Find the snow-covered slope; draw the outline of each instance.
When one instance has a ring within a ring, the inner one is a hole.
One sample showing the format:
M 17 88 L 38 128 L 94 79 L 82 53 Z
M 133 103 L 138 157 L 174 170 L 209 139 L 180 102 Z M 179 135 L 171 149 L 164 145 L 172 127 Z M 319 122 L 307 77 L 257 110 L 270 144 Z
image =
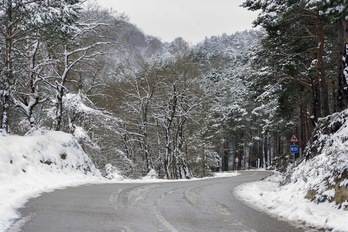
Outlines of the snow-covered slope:
M 117 183 L 125 180 L 122 176 L 118 175 L 118 170 L 110 164 L 106 165 L 107 175 L 105 179 L 96 168 L 89 157 L 82 149 L 73 135 L 61 132 L 51 131 L 38 131 L 26 136 L 18 136 L 14 135 L 4 136 L 0 136 L 0 223 L 0 232 L 8 231 L 12 231 L 15 221 L 20 220 L 20 216 L 16 210 L 23 206 L 29 198 L 38 196 L 43 192 L 48 192 L 60 188 L 84 184 L 99 183 Z M 150 171 L 148 175 L 140 180 L 134 180 L 142 182 L 165 181 L 157 179 L 157 173 Z M 234 176 L 239 175 L 237 173 L 220 173 L 215 177 Z M 17 224 L 22 222 L 18 221 Z
M 347 174 L 348 166 L 348 110 L 321 120 L 313 145 L 320 149 L 307 151 L 314 157 L 304 160 L 296 167 L 289 170 L 288 175 L 282 175 L 277 172 L 272 176 L 264 181 L 242 185 L 236 189 L 235 194 L 253 206 L 282 218 L 306 223 L 313 226 L 327 228 L 333 231 L 348 231 L 348 221 L 347 198 L 343 198 L 348 186 Z M 88 183 L 99 183 L 107 181 L 95 167 L 88 156 L 81 148 L 76 139 L 72 135 L 61 132 L 47 131 L 40 131 L 27 136 L 0 136 L 0 231 L 6 231 L 12 222 L 20 216 L 15 210 L 22 206 L 30 197 L 37 196 L 42 192 L 51 191 L 58 188 Z M 341 201 L 337 202 L 336 196 L 341 190 Z
M 71 186 L 87 183 L 99 182 L 102 178 L 100 173 L 95 167 L 86 153 L 84 153 L 80 146 L 72 135 L 61 132 L 51 131 L 40 131 L 28 136 L 0 136 L 0 231 L 4 231 L 8 228 L 11 221 L 18 217 L 17 213 L 14 209 L 18 208 L 26 202 L 28 198 L 39 195 L 42 192 L 46 192 L 60 187 Z
M 303 221 L 311 225 L 331 229 L 334 231 L 348 231 L 348 110 L 334 114 L 320 120 L 316 129 L 311 146 L 307 148 L 306 157 L 295 167 L 289 167 L 287 172 L 283 174 L 277 172 L 272 176 L 264 181 L 248 184 L 241 186 L 235 191 L 238 196 L 253 205 L 255 205 L 262 210 L 281 217 L 296 221 Z
M 314 140 L 307 152 L 307 160 L 301 163 L 293 174 L 293 178 L 298 179 L 303 178 L 306 184 L 307 193 L 306 197 L 317 203 L 326 202 L 332 202 L 336 204 L 338 208 L 344 209 L 348 211 L 348 110 L 331 115 L 320 120 L 314 135 Z
M 249 205 L 261 211 L 268 213 L 281 220 L 288 220 L 292 221 L 299 226 L 306 225 L 306 227 L 315 227 L 314 231 L 323 231 L 348 232 L 348 212 L 337 208 L 333 203 L 325 203 L 317 204 L 306 199 L 305 200 L 306 191 L 304 191 L 306 183 L 300 179 L 297 181 L 281 186 L 278 184 L 283 180 L 283 176 L 278 173 L 276 173 L 263 181 L 262 181 L 240 185 L 235 189 L 234 194 Z M 324 228 L 328 230 L 318 230 L 318 228 Z

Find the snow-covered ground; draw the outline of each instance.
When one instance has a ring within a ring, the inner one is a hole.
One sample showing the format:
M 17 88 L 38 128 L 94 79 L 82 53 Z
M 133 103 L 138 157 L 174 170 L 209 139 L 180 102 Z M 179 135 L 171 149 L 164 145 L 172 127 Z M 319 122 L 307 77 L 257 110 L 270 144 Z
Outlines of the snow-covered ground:
M 19 216 L 16 210 L 23 205 L 30 198 L 38 196 L 41 192 L 48 192 L 58 188 L 89 183 L 97 183 L 103 180 L 100 173 L 94 166 L 89 158 L 82 150 L 80 146 L 72 136 L 68 134 L 60 132 L 48 132 L 44 134 L 34 134 L 30 136 L 0 136 L 0 220 L 0 231 L 5 231 L 10 226 L 11 222 Z
M 84 184 L 129 181 L 113 172 L 113 181 L 102 177 L 100 172 L 96 168 L 72 135 L 61 132 L 47 131 L 41 131 L 28 136 L 0 136 L 0 232 L 5 231 L 10 228 L 12 222 L 20 217 L 17 210 L 27 202 L 29 198 L 38 196 L 43 192 L 49 192 L 55 189 Z M 333 204 L 316 204 L 304 199 L 305 191 L 308 181 L 300 180 L 278 188 L 281 176 L 276 173 L 264 181 L 242 185 L 235 190 L 235 194 L 248 203 L 261 210 L 289 220 L 302 221 L 314 226 L 329 228 L 335 231 L 348 231 L 348 212 L 335 208 Z M 148 176 L 136 182 L 153 182 L 164 181 L 156 179 L 156 173 L 150 172 Z M 238 173 L 218 173 L 216 177 L 234 176 Z
M 282 218 L 295 221 L 301 221 L 313 226 L 322 228 L 326 228 L 333 231 L 348 232 L 348 203 L 347 199 L 348 189 L 348 119 L 348 109 L 328 116 L 319 120 L 314 136 L 315 140 L 311 144 L 306 154 L 312 156 L 308 159 L 303 160 L 295 167 L 288 167 L 286 174 L 275 173 L 264 181 L 242 185 L 235 190 L 235 194 L 249 204 L 263 211 Z M 304 199 L 306 195 L 312 201 Z
M 305 222 L 307 225 L 319 228 L 325 228 L 337 232 L 348 232 L 348 211 L 339 210 L 333 203 L 325 203 L 317 204 L 305 199 L 306 192 L 303 190 L 304 182 L 300 181 L 279 187 L 280 178 L 283 178 L 276 171 L 273 175 L 262 181 L 240 185 L 235 189 L 234 193 L 238 198 L 254 208 L 272 215 L 281 219 L 289 220 L 298 223 Z
M 90 159 L 83 151 L 81 147 L 73 136 L 62 132 L 48 131 L 40 131 L 28 136 L 0 136 L 0 232 L 7 231 L 13 222 L 20 217 L 17 210 L 21 207 L 31 198 L 39 196 L 42 192 L 49 192 L 56 189 L 85 184 L 94 184 L 126 181 L 139 182 L 152 182 L 165 181 L 156 179 L 156 173 L 152 173 L 140 180 L 127 180 L 117 174 L 117 172 L 109 173 L 110 180 L 102 177 L 100 172 L 95 168 Z M 215 177 L 222 177 L 239 175 L 237 173 L 219 173 Z M 113 167 L 109 166 L 111 172 Z

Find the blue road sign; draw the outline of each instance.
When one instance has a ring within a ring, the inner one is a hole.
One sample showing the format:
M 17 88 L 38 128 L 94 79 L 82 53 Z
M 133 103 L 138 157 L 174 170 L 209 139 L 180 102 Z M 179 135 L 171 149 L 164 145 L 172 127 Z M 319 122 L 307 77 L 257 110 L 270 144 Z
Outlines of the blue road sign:
M 299 153 L 299 149 L 298 145 L 290 145 L 290 152 L 293 153 Z

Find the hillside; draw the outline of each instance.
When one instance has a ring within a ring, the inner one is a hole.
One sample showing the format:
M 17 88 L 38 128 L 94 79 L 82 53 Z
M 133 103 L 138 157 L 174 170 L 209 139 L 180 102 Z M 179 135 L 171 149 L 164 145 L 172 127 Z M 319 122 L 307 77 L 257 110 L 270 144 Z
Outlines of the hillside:
M 11 223 L 10 219 L 16 219 L 19 214 L 15 210 L 22 206 L 29 198 L 37 196 L 43 192 L 48 192 L 60 188 L 88 183 L 97 183 L 103 180 L 100 172 L 72 135 L 67 133 L 50 131 L 38 131 L 28 136 L 0 136 L 0 186 L 0 231 L 4 231 Z
M 327 202 L 336 204 L 338 208 L 348 211 L 348 136 L 348 109 L 339 113 L 336 113 L 321 119 L 320 120 L 314 134 L 312 143 L 309 146 L 306 152 L 306 159 L 300 164 L 292 175 L 292 181 L 303 179 L 307 191 L 306 198 L 314 202 L 319 203 Z
M 348 144 L 347 136 L 348 132 L 348 110 L 331 115 L 320 120 L 314 134 L 313 140 L 307 149 L 306 155 L 302 160 L 298 161 L 298 165 L 289 165 L 286 172 L 282 173 L 276 171 L 272 176 L 259 183 L 248 184 L 241 186 L 236 190 L 236 194 L 242 199 L 263 211 L 270 213 L 275 216 L 295 221 L 301 221 L 313 226 L 326 228 L 331 231 L 348 231 Z

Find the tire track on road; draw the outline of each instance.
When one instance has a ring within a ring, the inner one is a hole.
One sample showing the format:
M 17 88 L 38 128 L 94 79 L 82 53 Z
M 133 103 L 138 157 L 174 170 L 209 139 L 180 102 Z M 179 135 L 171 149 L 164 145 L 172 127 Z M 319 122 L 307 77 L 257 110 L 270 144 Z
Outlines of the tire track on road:
M 210 213 L 215 212 L 221 220 L 225 223 L 230 226 L 236 227 L 242 227 L 243 225 L 242 223 L 233 218 L 233 215 L 230 209 L 225 205 L 224 205 L 212 198 L 209 200 L 205 199 L 202 195 L 204 191 L 204 187 L 208 188 L 211 185 L 204 184 L 203 185 L 191 187 L 185 190 L 184 195 L 184 199 L 185 199 L 192 205 L 202 212 L 206 212 Z M 226 182 L 224 181 L 217 181 L 220 182 Z
M 171 232 L 177 232 L 179 231 L 175 229 L 164 217 L 160 210 L 160 205 L 162 201 L 167 195 L 172 193 L 172 192 L 176 190 L 177 189 L 174 189 L 167 192 L 166 192 L 157 199 L 154 207 L 155 209 L 155 214 L 156 216 L 163 225 Z

